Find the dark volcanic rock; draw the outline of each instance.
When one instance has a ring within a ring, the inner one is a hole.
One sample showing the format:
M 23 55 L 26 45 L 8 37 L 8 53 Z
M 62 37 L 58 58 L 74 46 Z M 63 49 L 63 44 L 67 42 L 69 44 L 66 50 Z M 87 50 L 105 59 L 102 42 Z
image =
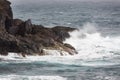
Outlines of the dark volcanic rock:
M 6 33 L 0 33 L 0 53 L 11 52 L 20 52 L 19 47 L 17 44 L 17 41 L 15 37 Z
M 18 29 L 17 34 L 23 36 L 25 36 L 25 34 L 30 34 L 32 31 L 32 24 L 30 19 L 28 19 L 28 20 L 24 22 L 19 25 L 18 24 Z
M 74 28 L 66 27 L 62 26 L 58 26 L 51 28 L 47 28 L 41 25 L 33 25 L 30 19 L 26 20 L 28 21 L 23 21 L 19 19 L 13 19 L 13 16 L 12 11 L 10 5 L 11 3 L 9 1 L 5 0 L 0 0 L 0 54 L 5 55 L 9 52 L 23 53 L 21 54 L 24 58 L 25 56 L 25 54 L 34 55 L 38 54 L 39 55 L 44 55 L 44 53 L 43 49 L 54 50 L 66 51 L 67 52 L 72 55 L 77 52 L 75 50 L 71 45 L 67 44 L 63 44 L 63 42 L 66 38 L 70 37 L 69 33 L 67 33 L 76 29 Z
M 20 19 L 13 19 L 13 26 L 18 26 L 24 22 L 25 21 L 23 21 Z
M 74 30 L 75 30 L 75 28 L 65 27 L 61 26 L 57 26 L 53 28 L 52 29 L 56 36 L 56 40 L 60 42 L 63 42 L 65 39 L 70 37 L 69 33 L 67 32 L 70 32 Z
M 9 35 L 7 32 L 8 30 L 12 25 L 13 16 L 12 11 L 10 5 L 11 3 L 9 1 L 5 0 L 0 0 L 0 51 L 1 53 L 12 52 L 10 51 L 14 52 L 15 51 L 17 47 L 16 46 L 15 39 L 13 39 L 13 36 Z
M 19 19 L 13 19 L 12 27 L 10 27 L 8 32 L 13 35 L 16 35 L 18 32 L 20 28 L 19 25 L 20 25 L 25 22 Z
M 25 34 L 31 34 L 32 32 L 32 28 L 33 26 L 30 19 L 29 19 L 26 21 L 25 22 L 19 19 L 15 19 L 14 18 L 12 27 L 10 27 L 8 32 L 13 35 L 18 35 L 25 36 Z
M 8 31 L 9 27 L 10 27 L 12 26 L 12 22 L 13 16 L 12 10 L 10 6 L 11 3 L 9 1 L 5 0 L 0 0 L 0 30 L 3 31 Z

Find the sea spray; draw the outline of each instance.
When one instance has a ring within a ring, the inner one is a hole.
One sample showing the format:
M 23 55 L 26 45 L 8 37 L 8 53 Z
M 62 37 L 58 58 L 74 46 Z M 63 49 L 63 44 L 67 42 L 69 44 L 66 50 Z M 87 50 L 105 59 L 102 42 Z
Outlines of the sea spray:
M 67 43 L 72 45 L 77 50 L 78 54 L 74 55 L 69 55 L 66 53 L 65 52 L 63 56 L 60 56 L 60 51 L 53 50 L 46 50 L 47 54 L 48 55 L 40 56 L 31 56 L 29 55 L 24 58 L 21 58 L 21 56 L 14 53 L 9 53 L 9 55 L 7 57 L 1 56 L 3 60 L 17 60 L 19 62 L 20 59 L 20 62 L 27 62 L 42 61 L 46 61 L 50 63 L 55 63 L 66 64 L 73 65 L 71 64 L 78 65 L 87 65 L 92 66 L 99 65 L 111 65 L 118 64 L 120 61 L 119 59 L 120 55 L 120 47 L 119 49 L 120 43 L 120 37 L 110 37 L 108 36 L 104 37 L 100 35 L 102 34 L 98 32 L 96 28 L 96 26 L 99 27 L 96 24 L 88 23 L 84 25 L 83 28 L 69 33 L 71 37 L 65 40 L 64 43 Z
M 91 23 L 86 23 L 83 27 L 83 29 L 75 30 L 77 31 L 70 32 L 70 36 L 71 36 L 70 38 L 66 39 L 65 43 L 68 43 L 75 47 L 79 54 L 75 55 L 78 58 L 86 60 L 91 59 L 100 59 L 111 58 L 119 56 L 120 52 L 120 47 L 119 49 L 120 43 L 120 39 L 119 35 L 118 37 L 110 37 L 108 36 L 104 37 L 100 35 L 102 34 L 98 32 L 96 28 L 96 25 Z

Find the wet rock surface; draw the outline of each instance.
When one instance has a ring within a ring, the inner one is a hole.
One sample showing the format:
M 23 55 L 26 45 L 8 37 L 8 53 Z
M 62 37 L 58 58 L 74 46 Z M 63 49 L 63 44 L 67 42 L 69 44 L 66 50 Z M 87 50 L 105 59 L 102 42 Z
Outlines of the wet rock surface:
M 18 19 L 13 19 L 12 9 L 11 9 L 10 5 L 11 3 L 9 1 L 5 0 L 0 0 L 0 54 L 5 55 L 9 52 L 20 53 L 22 53 L 22 55 L 26 55 L 26 54 L 30 55 L 34 55 L 38 54 L 39 55 L 43 55 L 45 54 L 43 50 L 45 49 L 52 50 L 58 50 L 67 52 L 72 55 L 76 53 L 76 51 L 72 46 L 68 44 L 64 44 L 63 42 L 66 38 L 70 37 L 69 33 L 67 33 L 76 29 L 74 28 L 66 27 L 62 26 L 58 26 L 51 28 L 47 28 L 41 25 L 36 25 L 32 24 L 31 20 L 29 19 L 25 21 Z

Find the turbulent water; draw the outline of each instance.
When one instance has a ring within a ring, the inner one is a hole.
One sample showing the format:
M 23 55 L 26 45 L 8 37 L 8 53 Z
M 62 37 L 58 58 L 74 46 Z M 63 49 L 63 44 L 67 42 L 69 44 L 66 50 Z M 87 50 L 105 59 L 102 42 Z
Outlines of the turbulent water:
M 51 3 L 53 2 L 47 3 L 29 3 L 29 5 L 27 5 L 27 3 L 20 4 L 22 3 L 15 3 L 12 5 L 15 17 L 16 18 L 20 18 L 24 20 L 31 18 L 33 22 L 33 23 L 40 24 L 50 27 L 52 27 L 58 25 L 69 26 L 78 28 L 79 29 L 75 31 L 70 33 L 71 37 L 65 40 L 64 43 L 68 43 L 74 46 L 78 52 L 79 53 L 71 57 L 70 55 L 64 56 L 50 55 L 52 56 L 28 56 L 25 58 L 23 58 L 13 53 L 11 53 L 7 56 L 6 57 L 2 56 L 0 56 L 0 80 L 119 80 L 120 78 L 120 36 L 119 32 L 120 28 L 120 3 L 110 2 L 104 2 L 106 3 L 100 2 L 95 3 L 93 2 L 73 2 L 69 1 L 71 2 L 57 2 Z

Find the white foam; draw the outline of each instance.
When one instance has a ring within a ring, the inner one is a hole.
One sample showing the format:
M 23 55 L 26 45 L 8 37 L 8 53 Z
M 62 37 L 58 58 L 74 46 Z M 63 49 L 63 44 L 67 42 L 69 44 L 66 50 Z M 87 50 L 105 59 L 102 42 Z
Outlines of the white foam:
M 9 58 L 10 57 L 16 58 L 19 57 L 17 58 L 22 57 L 24 57 L 22 55 L 18 53 L 19 54 L 15 53 L 8 53 Z
M 0 80 L 67 80 L 67 79 L 60 76 L 25 76 L 13 75 L 9 75 L 7 76 L 2 76 L 1 75 Z
M 74 31 L 70 33 L 71 37 L 67 39 L 66 39 L 65 43 L 69 43 L 70 44 L 76 48 L 79 54 L 74 56 L 77 57 L 75 58 L 87 60 L 90 59 L 95 59 L 108 58 L 112 58 L 112 57 L 117 55 L 115 54 L 120 54 L 120 37 L 105 37 L 101 36 L 101 34 L 100 33 L 96 31 L 95 26 L 93 24 L 87 23 L 89 24 L 84 25 L 84 28 L 79 30 Z
M 15 53 L 8 53 L 8 55 L 4 56 L 5 55 L 0 55 L 0 59 L 7 60 L 15 60 L 24 59 L 24 58 L 21 54 Z
M 65 56 L 69 55 L 69 53 L 61 50 L 51 50 L 43 49 L 44 56 L 45 55 L 58 56 Z
M 55 50 L 43 49 L 44 56 L 43 54 L 43 56 L 33 55 L 34 56 L 30 55 L 26 55 L 24 58 L 22 54 L 18 53 L 8 53 L 8 55 L 6 56 L 0 55 L 0 59 L 3 60 L 25 60 L 31 62 L 28 60 L 34 61 L 38 61 L 39 59 L 39 61 L 43 59 L 44 61 L 44 59 L 48 59 L 50 57 L 58 57 L 65 56 L 69 56 L 69 53 L 65 51 L 59 50 Z

